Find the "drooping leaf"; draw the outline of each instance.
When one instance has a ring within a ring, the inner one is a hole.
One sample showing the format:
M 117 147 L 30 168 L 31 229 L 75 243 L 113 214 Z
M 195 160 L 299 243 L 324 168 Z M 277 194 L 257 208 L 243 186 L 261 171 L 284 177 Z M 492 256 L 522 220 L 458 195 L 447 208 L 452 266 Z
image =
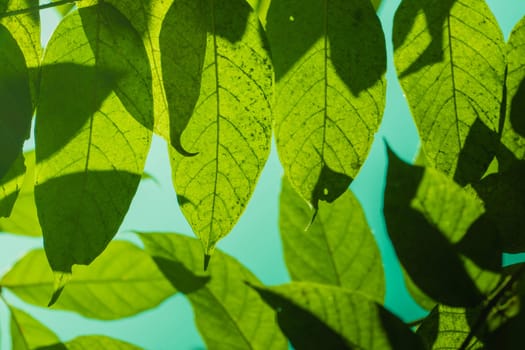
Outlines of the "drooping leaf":
M 12 163 L 10 168 L 4 176 L 0 180 L 0 223 L 5 219 L 3 218 L 12 215 L 13 207 L 15 204 L 20 193 L 25 177 L 26 168 L 24 164 L 24 156 L 20 153 L 13 163 Z M 4 230 L 0 224 L 0 225 L 0 231 Z
M 381 120 L 385 102 L 385 89 L 386 51 L 383 31 L 374 9 L 369 0 L 282 0 L 272 2 L 268 13 L 267 30 L 271 48 L 276 80 L 276 95 L 273 107 L 276 121 L 276 141 L 281 162 L 293 188 L 316 209 L 320 200 L 331 202 L 344 192 L 363 164 Z
M 273 287 L 254 287 L 266 303 L 276 309 L 279 325 L 290 341 L 296 349 L 375 349 L 379 350 L 388 349 L 424 349 L 421 339 L 410 330 L 401 320 L 378 304 L 368 299 L 359 293 L 353 293 L 345 289 L 337 287 L 303 282 L 292 282 L 294 283 Z
M 101 4 L 81 9 L 64 18 L 54 33 L 47 47 L 42 70 L 41 94 L 35 130 L 37 163 L 35 197 L 47 255 L 53 270 L 68 273 L 73 264 L 88 264 L 101 253 L 118 229 L 127 211 L 139 183 L 150 144 L 153 125 L 151 85 L 151 71 L 142 41 L 129 22 L 110 5 Z
M 506 168 L 513 163 L 514 158 L 518 160 L 525 160 L 525 61 L 525 17 L 520 20 L 511 33 L 507 47 L 507 72 L 506 87 L 507 91 L 506 100 L 506 114 L 502 132 L 501 141 L 505 148 L 509 150 L 513 157 L 503 157 L 506 155 L 500 155 L 500 168 Z
M 106 251 L 101 255 L 89 266 L 74 266 L 72 278 L 65 287 L 54 307 L 60 309 L 78 312 L 87 317 L 107 320 L 126 317 L 156 306 L 176 291 L 165 279 L 150 256 L 140 249 L 129 242 L 115 241 L 109 245 Z M 17 263 L 0 281 L 0 285 L 10 290 L 23 300 L 29 303 L 41 306 L 47 305 L 53 292 L 54 286 L 54 276 L 47 263 L 43 250 L 34 250 L 29 253 Z
M 0 22 L 0 67 L 0 105 L 1 107 L 0 112 L 0 180 L 6 175 L 17 159 L 21 157 L 23 144 L 25 140 L 29 135 L 33 107 L 32 106 L 29 75 L 24 55 L 15 38 L 9 31 L 7 27 Z M 2 216 L 7 213 L 1 213 Z
M 59 343 L 43 348 L 38 349 L 41 350 L 105 350 L 109 349 L 114 350 L 141 350 L 141 348 L 135 345 L 119 340 L 105 336 L 101 335 L 90 335 L 88 336 L 80 336 L 72 340 L 65 343 Z
M 287 345 L 275 321 L 273 312 L 245 282 L 256 285 L 261 284 L 254 275 L 234 259 L 219 251 L 214 254 L 213 262 L 207 272 L 203 272 L 202 265 L 202 247 L 198 240 L 181 235 L 171 234 L 140 234 L 141 238 L 147 251 L 151 254 L 159 267 L 171 283 L 188 297 L 193 307 L 196 324 L 208 348 L 213 349 L 286 349 Z
M 173 180 L 182 210 L 197 236 L 201 239 L 206 255 L 210 256 L 218 240 L 228 234 L 242 213 L 255 187 L 259 175 L 269 154 L 271 134 L 271 114 L 269 104 L 271 89 L 271 71 L 263 33 L 257 15 L 244 0 L 219 1 L 211 0 L 176 0 L 164 20 L 160 38 L 164 79 L 175 81 L 178 85 L 165 85 L 171 114 L 180 121 L 172 137 L 179 138 L 182 149 L 195 155 L 187 158 L 171 148 Z M 175 43 L 166 39 L 174 35 L 180 38 Z
M 9 30 L 16 41 L 22 52 L 25 59 L 25 64 L 28 69 L 31 94 L 33 104 L 32 111 L 35 106 L 38 95 L 39 73 L 39 68 L 42 50 L 40 36 L 40 15 L 39 10 L 7 16 L 1 16 L 0 20 L 0 24 Z M 36 8 L 39 4 L 39 0 L 0 0 L 0 14 L 4 8 L 6 13 L 10 13 L 29 8 Z M 2 42 L 2 48 L 5 48 Z M 1 67 L 5 68 L 5 64 Z
M 503 90 L 505 62 L 505 54 L 503 36 L 496 20 L 484 0 L 404 0 L 395 14 L 393 41 L 396 68 L 417 125 L 429 166 L 434 167 L 454 178 L 459 184 L 464 185 L 480 179 L 494 157 L 498 143 L 497 136 Z
M 11 319 L 10 326 L 12 342 L 12 350 L 29 350 L 44 347 L 58 343 L 60 341 L 56 334 L 30 315 L 25 312 L 10 305 L 9 306 L 11 313 Z
M 19 188 L 19 192 L 9 217 L 5 218 L 0 218 L 0 231 L 23 235 L 34 236 L 41 236 L 42 233 L 38 219 L 34 198 L 34 185 L 35 155 L 33 151 L 24 153 L 26 173 L 17 176 L 15 182 Z
M 493 290 L 500 280 L 501 252 L 497 230 L 490 220 L 483 214 L 484 210 L 482 204 L 477 197 L 459 186 L 444 174 L 434 169 L 408 165 L 399 159 L 389 149 L 389 166 L 387 176 L 384 211 L 387 229 L 401 264 L 412 280 L 423 293 L 440 303 L 453 306 L 474 306 Z
M 284 177 L 280 200 L 280 233 L 283 244 L 285 260 L 292 279 L 298 281 L 308 281 L 339 286 L 352 290 L 361 292 L 377 302 L 382 303 L 385 295 L 385 283 L 380 253 L 359 202 L 349 190 L 331 204 L 321 202 L 317 215 L 307 231 L 304 231 L 310 221 L 312 216 L 311 210 L 307 204 L 293 189 Z

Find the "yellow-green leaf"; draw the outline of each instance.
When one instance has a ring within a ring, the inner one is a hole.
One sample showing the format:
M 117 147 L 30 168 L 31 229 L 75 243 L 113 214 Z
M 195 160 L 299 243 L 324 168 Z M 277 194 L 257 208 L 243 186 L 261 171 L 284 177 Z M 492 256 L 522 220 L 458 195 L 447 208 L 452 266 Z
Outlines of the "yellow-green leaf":
M 44 244 L 51 267 L 56 271 L 70 272 L 72 264 L 87 264 L 100 254 L 117 231 L 128 209 L 140 181 L 150 144 L 153 125 L 153 103 L 151 85 L 151 71 L 142 40 L 126 18 L 110 5 L 103 3 L 94 6 L 83 8 L 65 17 L 54 33 L 47 47 L 42 70 L 41 92 L 35 130 L 36 136 L 36 179 L 35 198 L 44 237 Z
M 505 52 L 503 36 L 494 16 L 484 0 L 403 0 L 395 15 L 393 41 L 396 68 L 417 125 L 429 166 L 434 167 L 454 178 L 461 185 L 477 181 L 482 177 L 494 157 L 498 143 L 497 136 L 503 90 L 505 63 Z
M 109 245 L 106 251 L 101 255 L 89 266 L 74 266 L 72 278 L 66 285 L 53 308 L 77 312 L 87 317 L 101 319 L 115 319 L 130 316 L 156 306 L 175 292 L 174 288 L 165 279 L 150 256 L 140 249 L 129 242 L 115 241 Z M 41 306 L 47 305 L 54 290 L 54 276 L 48 264 L 43 250 L 35 250 L 30 252 L 19 261 L 15 265 L 0 281 L 0 285 L 10 290 L 23 300 L 29 303 Z
M 11 314 L 10 331 L 11 329 L 12 346 L 13 350 L 30 350 L 51 345 L 59 342 L 60 341 L 56 334 L 51 331 L 51 330 L 25 312 L 10 305 L 9 306 Z
M 269 154 L 271 134 L 271 114 L 269 103 L 271 92 L 271 72 L 263 32 L 257 15 L 244 0 L 219 1 L 213 0 L 175 0 L 168 12 L 160 34 L 163 78 L 177 83 L 165 85 L 171 117 L 180 120 L 172 135 L 172 144 L 180 143 L 180 148 L 194 156 L 183 155 L 171 148 L 173 180 L 182 210 L 196 235 L 201 239 L 205 252 L 209 256 L 218 240 L 228 234 L 241 215 L 250 197 Z
M 271 2 L 267 18 L 267 29 L 275 72 L 276 94 L 273 106 L 276 122 L 276 141 L 281 162 L 293 188 L 316 209 L 319 200 L 332 201 L 344 192 L 365 161 L 382 117 L 385 101 L 385 89 L 386 53 L 384 36 L 379 19 L 369 0 L 283 0 Z
M 380 305 L 368 299 L 359 293 L 353 293 L 346 289 L 338 287 L 302 282 L 294 282 L 290 284 L 271 287 L 254 287 L 265 302 L 272 306 L 276 312 L 279 325 L 292 344 L 297 349 L 368 349 L 383 350 L 394 349 L 404 350 L 408 349 L 415 350 L 425 349 L 420 338 L 416 335 L 398 318 Z
M 280 231 L 286 264 L 293 280 L 300 281 L 307 281 L 338 286 L 351 290 L 360 292 L 382 304 L 385 293 L 385 283 L 380 253 L 357 198 L 349 190 L 332 203 L 320 203 L 319 210 L 313 222 L 308 226 L 312 216 L 311 210 L 307 204 L 291 187 L 287 180 L 283 179 L 280 201 Z
M 225 350 L 236 349 L 287 349 L 287 342 L 280 332 L 272 311 L 246 283 L 260 284 L 257 278 L 248 270 L 233 258 L 219 251 L 213 256 L 213 262 L 207 272 L 203 272 L 202 265 L 202 248 L 198 240 L 186 236 L 174 234 L 140 234 L 146 249 L 152 256 L 169 281 L 180 291 L 188 297 L 193 307 L 196 324 L 209 349 Z

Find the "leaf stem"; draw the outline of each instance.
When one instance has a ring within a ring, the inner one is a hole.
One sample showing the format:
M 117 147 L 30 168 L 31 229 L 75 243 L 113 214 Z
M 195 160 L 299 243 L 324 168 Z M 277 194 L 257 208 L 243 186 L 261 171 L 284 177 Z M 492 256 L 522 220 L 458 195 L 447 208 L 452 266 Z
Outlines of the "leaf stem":
M 82 0 L 61 0 L 59 1 L 52 2 L 45 4 L 16 10 L 10 11 L 5 12 L 0 14 L 0 18 L 15 16 L 19 15 L 38 11 L 49 8 L 72 3 L 75 3 Z

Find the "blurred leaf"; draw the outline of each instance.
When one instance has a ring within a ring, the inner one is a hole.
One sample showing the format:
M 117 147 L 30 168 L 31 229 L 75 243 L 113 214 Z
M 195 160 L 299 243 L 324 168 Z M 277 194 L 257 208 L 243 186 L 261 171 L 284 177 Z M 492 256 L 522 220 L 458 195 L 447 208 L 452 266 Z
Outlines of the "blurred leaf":
M 0 231 L 23 235 L 34 236 L 41 236 L 42 233 L 38 219 L 34 198 L 34 181 L 35 155 L 33 151 L 24 153 L 26 171 L 24 176 L 19 176 L 16 181 L 19 182 L 23 179 L 20 191 L 17 198 L 10 216 L 7 218 L 0 218 Z
M 382 1 L 383 0 L 371 0 L 372 5 L 373 5 L 376 10 L 377 11 L 381 5 Z
M 500 279 L 501 253 L 497 230 L 483 212 L 483 205 L 475 196 L 463 189 L 444 174 L 433 169 L 409 165 L 400 160 L 389 150 L 389 166 L 387 176 L 384 211 L 388 232 L 402 266 L 419 289 L 437 302 L 452 306 L 475 306 L 495 288 Z
M 359 291 L 377 302 L 382 303 L 385 295 L 385 283 L 380 253 L 359 202 L 349 189 L 332 204 L 321 203 L 315 219 L 306 232 L 305 230 L 312 217 L 311 209 L 307 204 L 292 188 L 287 180 L 283 178 L 280 202 L 280 230 L 286 264 L 293 280 L 298 281 L 308 281 L 339 286 L 355 291 Z
M 369 0 L 337 0 L 331 1 L 309 0 L 281 0 L 272 2 L 268 13 L 267 31 L 272 53 L 276 84 L 276 96 L 273 108 L 276 120 L 276 141 L 281 162 L 293 188 L 317 210 L 319 200 L 331 202 L 345 192 L 363 164 L 369 151 L 381 120 L 385 103 L 385 89 L 386 53 L 384 36 L 380 22 Z
M 392 349 L 407 350 L 425 349 L 421 340 L 401 320 L 378 304 L 357 293 L 353 293 L 343 288 L 302 282 L 294 282 L 290 284 L 273 287 L 254 287 L 263 299 L 276 310 L 279 325 L 292 344 L 297 349 Z
M 26 167 L 24 164 L 24 157 L 22 153 L 20 153 L 4 176 L 0 180 L 0 231 L 4 231 L 1 222 L 7 219 L 3 218 L 13 215 L 13 207 L 17 201 L 22 187 L 25 180 Z
M 429 166 L 436 168 L 452 177 L 461 185 L 477 181 L 482 177 L 494 156 L 498 145 L 497 135 L 503 90 L 505 62 L 505 52 L 503 36 L 496 20 L 485 1 L 479 0 L 403 0 L 395 15 L 393 35 L 395 63 L 401 84 L 405 92 L 417 125 Z
M 514 158 L 520 160 L 525 160 L 525 17 L 520 20 L 511 33 L 507 47 L 507 73 L 506 87 L 507 91 L 506 100 L 506 114 L 502 132 L 501 142 L 510 151 L 512 155 L 511 159 L 500 159 L 500 167 L 504 169 L 513 163 Z
M 117 10 L 104 2 L 99 5 L 83 8 L 64 18 L 54 33 L 47 47 L 42 72 L 41 94 L 35 130 L 37 163 L 35 197 L 38 214 L 44 237 L 44 247 L 53 270 L 68 273 L 73 264 L 88 264 L 102 252 L 119 228 L 139 184 L 150 143 L 153 120 L 150 67 L 142 41 L 131 25 Z
M 165 279 L 149 255 L 129 242 L 115 241 L 109 245 L 105 252 L 101 255 L 89 266 L 74 266 L 71 279 L 64 289 L 54 307 L 60 309 L 78 312 L 86 317 L 109 320 L 130 316 L 156 306 L 175 292 L 172 286 Z M 8 288 L 20 298 L 26 302 L 41 306 L 47 305 L 53 292 L 54 282 L 54 276 L 47 263 L 43 250 L 33 250 L 19 261 L 15 265 L 0 281 L 1 286 Z
M 80 336 L 72 340 L 65 343 L 59 343 L 49 346 L 40 348 L 37 350 L 109 350 L 107 349 L 116 350 L 141 350 L 141 348 L 132 344 L 105 336 L 101 335 L 91 335 L 87 336 Z
M 179 205 L 195 233 L 201 240 L 206 255 L 210 256 L 218 240 L 229 233 L 241 215 L 252 193 L 269 154 L 272 124 L 270 106 L 272 78 L 269 55 L 265 46 L 265 39 L 257 15 L 244 0 L 212 1 L 175 0 L 165 17 L 160 35 L 163 78 L 174 83 L 165 85 L 171 120 L 177 120 L 177 124 L 171 123 L 171 144 L 181 146 L 170 150 L 174 185 L 178 195 L 187 200 Z
M 215 253 L 208 272 L 203 272 L 201 243 L 189 237 L 173 234 L 141 234 L 140 237 L 144 243 L 146 249 L 152 256 L 169 281 L 180 291 L 186 294 L 193 307 L 197 327 L 209 349 L 287 349 L 287 343 L 278 328 L 272 311 L 245 282 L 256 284 L 260 283 L 253 274 L 233 258 L 219 251 Z
M 9 305 L 9 308 L 11 312 L 11 320 L 10 325 L 13 350 L 29 350 L 54 344 L 60 341 L 56 334 L 30 315 L 23 311 Z
M 0 179 L 4 178 L 17 159 L 21 159 L 23 143 L 29 135 L 33 109 L 31 97 L 29 74 L 23 52 L 17 42 L 17 38 L 12 35 L 4 24 L 0 21 L 0 67 L 0 106 L 3 106 L 0 110 Z M 9 211 L 5 212 L 3 208 L 0 216 L 8 215 Z

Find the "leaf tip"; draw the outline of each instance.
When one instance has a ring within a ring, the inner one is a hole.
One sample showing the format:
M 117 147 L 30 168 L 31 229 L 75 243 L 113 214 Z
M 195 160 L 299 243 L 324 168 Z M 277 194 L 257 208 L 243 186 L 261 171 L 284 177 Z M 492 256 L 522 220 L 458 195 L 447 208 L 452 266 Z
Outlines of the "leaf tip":
M 211 257 L 211 255 L 206 253 L 205 255 L 204 253 L 204 271 L 207 271 Z
M 307 232 L 311 227 L 314 221 L 317 216 L 318 210 L 318 206 L 314 207 L 314 211 L 311 218 L 309 222 L 305 228 L 304 231 Z
M 54 272 L 54 291 L 49 302 L 47 306 L 50 307 L 54 305 L 57 301 L 66 285 L 70 280 L 73 274 L 69 273 L 59 272 Z

